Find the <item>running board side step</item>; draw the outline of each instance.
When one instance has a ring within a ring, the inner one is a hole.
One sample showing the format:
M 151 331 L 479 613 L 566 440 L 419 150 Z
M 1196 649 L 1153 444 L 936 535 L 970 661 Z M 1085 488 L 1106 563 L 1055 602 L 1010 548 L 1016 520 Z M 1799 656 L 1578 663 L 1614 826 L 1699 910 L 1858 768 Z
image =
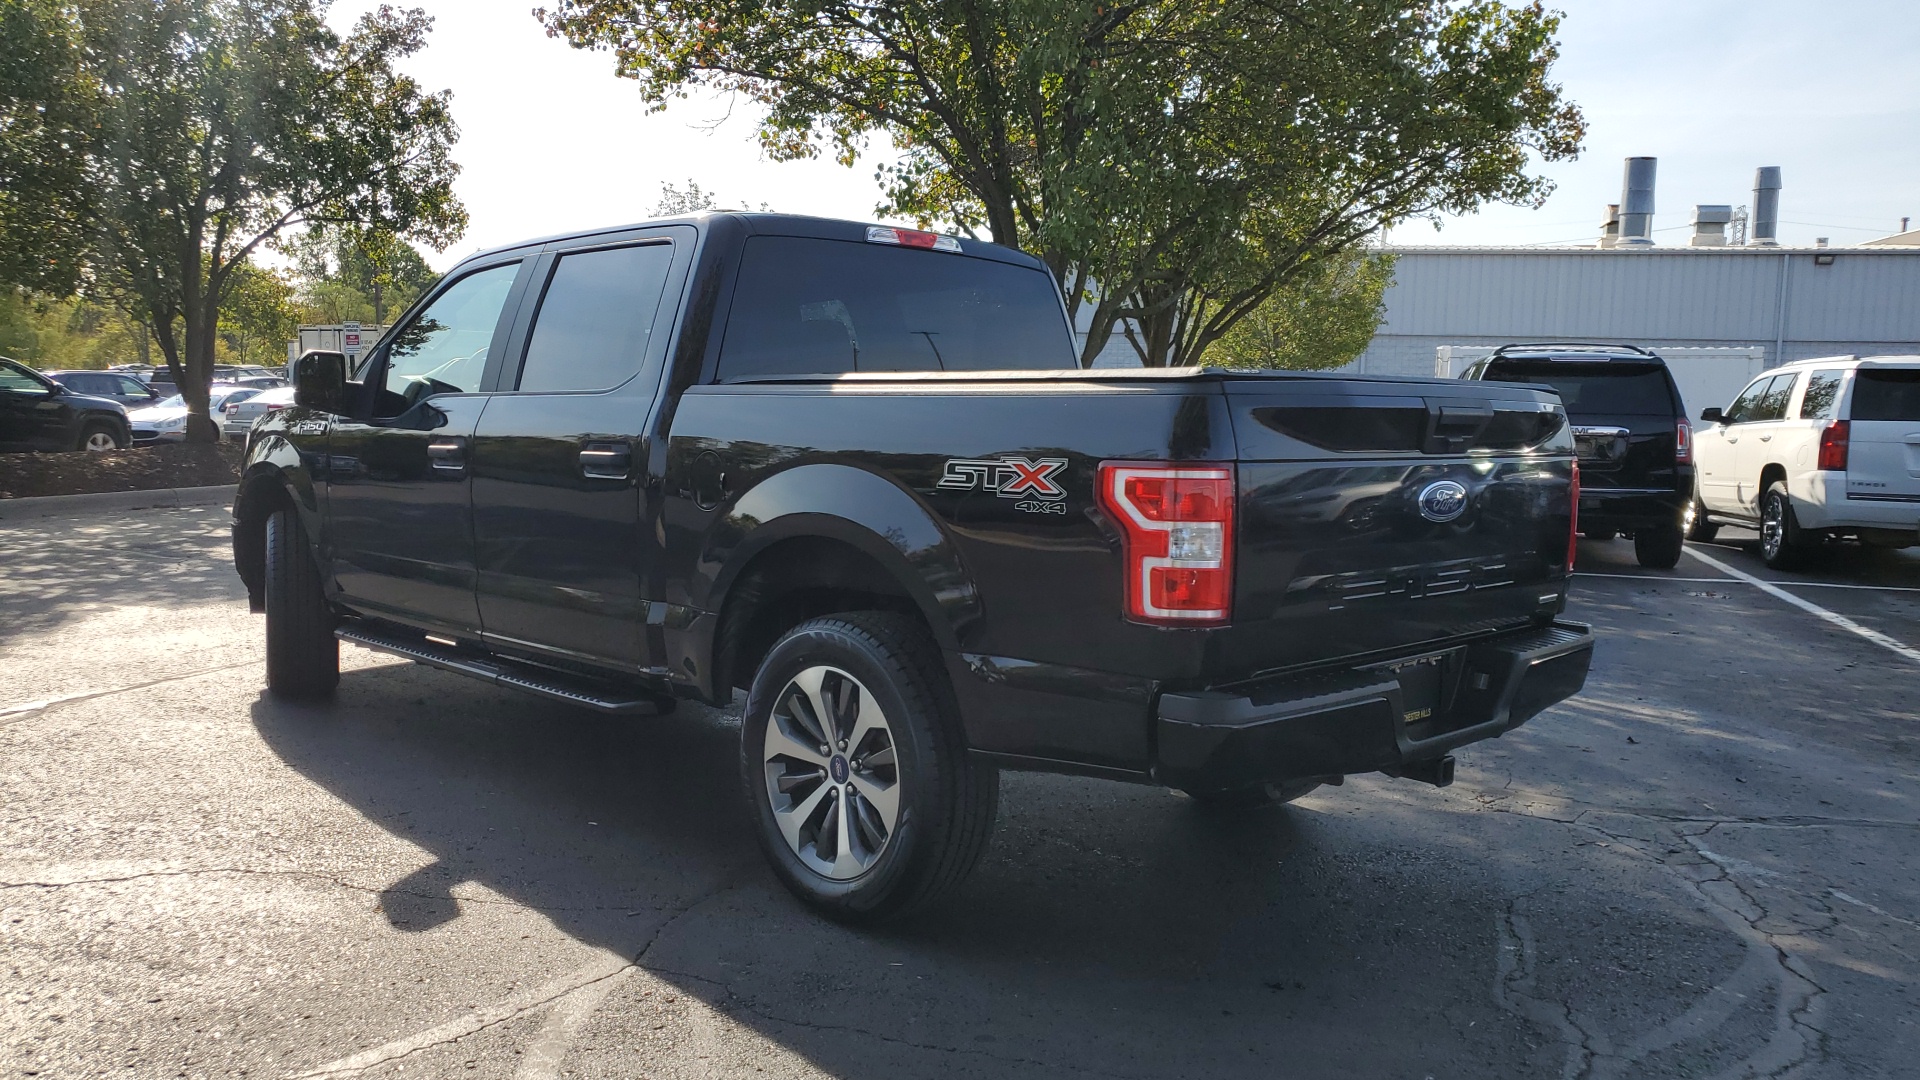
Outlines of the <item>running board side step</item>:
M 384 632 L 358 625 L 348 625 L 335 629 L 337 639 L 511 689 L 613 715 L 651 715 L 672 712 L 673 698 L 648 695 L 637 690 L 557 671 L 474 654 L 415 636 Z

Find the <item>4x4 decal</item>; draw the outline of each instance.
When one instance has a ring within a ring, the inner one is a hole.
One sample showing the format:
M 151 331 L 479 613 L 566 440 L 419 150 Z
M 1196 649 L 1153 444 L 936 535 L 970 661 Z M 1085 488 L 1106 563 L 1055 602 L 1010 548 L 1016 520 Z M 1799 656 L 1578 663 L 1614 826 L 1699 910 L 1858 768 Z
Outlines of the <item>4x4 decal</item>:
M 1057 506 L 1067 497 L 1067 492 L 1054 478 L 1068 466 L 1068 460 L 1063 458 L 1031 459 L 1017 455 L 993 459 L 948 459 L 936 488 L 947 491 L 989 491 L 1003 498 L 1023 500 L 1018 509 L 1047 513 L 1064 513 L 1064 506 Z

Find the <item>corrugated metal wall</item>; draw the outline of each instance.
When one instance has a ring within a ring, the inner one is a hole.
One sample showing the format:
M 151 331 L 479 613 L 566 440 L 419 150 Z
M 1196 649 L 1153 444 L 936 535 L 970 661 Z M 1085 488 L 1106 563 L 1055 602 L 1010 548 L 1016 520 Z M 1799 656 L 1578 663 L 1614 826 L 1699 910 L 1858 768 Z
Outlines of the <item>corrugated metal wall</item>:
M 1436 345 L 1567 339 L 1675 346 L 1762 345 L 1770 366 L 1790 359 L 1844 353 L 1920 352 L 1920 249 L 1680 249 L 1660 250 L 1399 248 L 1394 283 L 1386 295 L 1386 318 L 1372 345 L 1353 367 L 1373 373 L 1430 375 Z M 1832 255 L 1832 265 L 1815 265 L 1815 255 Z

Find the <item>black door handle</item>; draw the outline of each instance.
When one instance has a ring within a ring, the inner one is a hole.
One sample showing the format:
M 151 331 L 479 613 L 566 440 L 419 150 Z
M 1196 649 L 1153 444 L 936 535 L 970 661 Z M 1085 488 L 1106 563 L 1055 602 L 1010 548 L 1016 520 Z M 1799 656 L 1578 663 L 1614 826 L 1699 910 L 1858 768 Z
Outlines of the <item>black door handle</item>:
M 467 449 L 467 441 L 460 436 L 435 437 L 427 445 L 427 455 L 432 468 L 436 471 L 454 473 L 463 473 L 466 467 Z
M 627 443 L 615 442 L 588 442 L 579 453 L 579 462 L 583 475 L 589 478 L 624 480 L 628 478 L 632 457 L 631 447 Z

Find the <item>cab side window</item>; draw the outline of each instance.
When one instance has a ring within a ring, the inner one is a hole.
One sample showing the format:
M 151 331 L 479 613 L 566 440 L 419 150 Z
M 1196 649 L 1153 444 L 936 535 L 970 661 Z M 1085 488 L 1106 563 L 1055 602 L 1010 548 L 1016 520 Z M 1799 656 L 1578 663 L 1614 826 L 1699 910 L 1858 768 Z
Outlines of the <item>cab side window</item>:
M 651 243 L 563 255 L 558 259 L 532 329 L 517 386 L 520 391 L 599 391 L 621 386 L 639 372 L 647 354 L 674 251 L 671 243 Z
M 50 392 L 44 384 L 24 371 L 4 363 L 0 363 L 0 390 L 25 395 L 44 395 Z
M 1834 415 L 1845 372 L 1833 370 L 1829 371 L 1815 371 L 1810 376 L 1802 398 L 1799 414 L 1800 419 L 1831 419 Z
M 1757 421 L 1771 421 L 1784 419 L 1797 375 L 1790 373 L 1777 376 L 1772 380 L 1757 402 L 1754 415 L 1750 419 Z
M 446 289 L 388 341 L 384 389 L 403 400 L 400 410 L 437 394 L 478 392 L 495 330 L 521 264 L 515 262 L 470 273 Z

